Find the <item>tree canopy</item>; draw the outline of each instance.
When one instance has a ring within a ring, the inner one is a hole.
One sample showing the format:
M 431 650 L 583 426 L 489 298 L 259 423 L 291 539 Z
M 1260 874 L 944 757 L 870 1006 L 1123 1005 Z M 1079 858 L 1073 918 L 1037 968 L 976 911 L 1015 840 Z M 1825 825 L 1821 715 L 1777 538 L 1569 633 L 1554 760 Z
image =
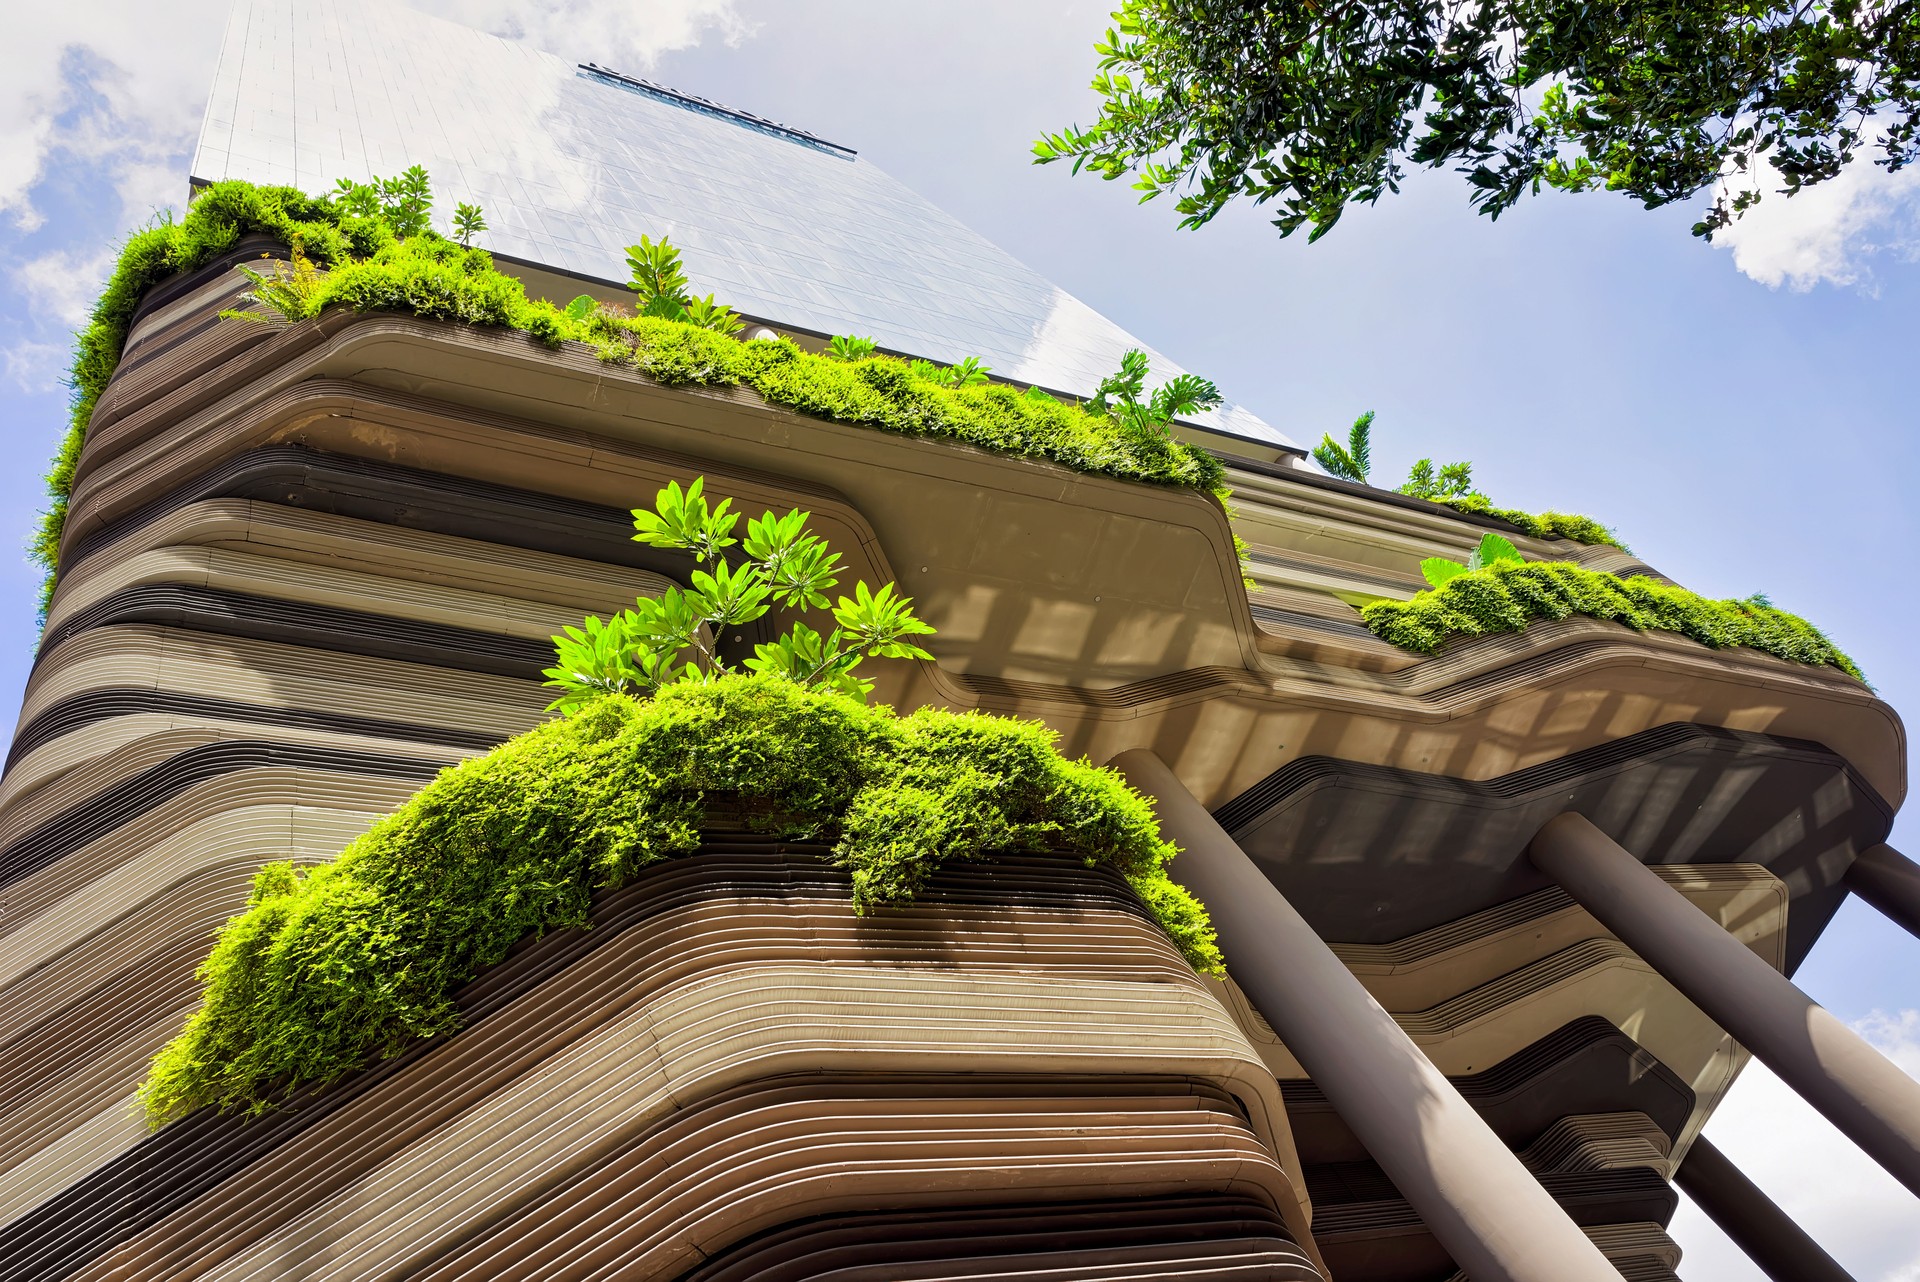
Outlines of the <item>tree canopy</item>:
M 1652 208 L 1693 197 L 1727 177 L 1693 232 L 1710 238 L 1772 188 L 1790 194 L 1833 177 L 1859 153 L 1893 171 L 1920 155 L 1920 0 L 1193 0 L 1125 0 L 1097 51 L 1100 112 L 1093 125 L 1043 137 L 1034 147 L 1037 163 L 1065 160 L 1110 180 L 1132 174 L 1143 201 L 1171 192 L 1183 227 L 1205 224 L 1238 195 L 1279 207 L 1273 222 L 1283 236 L 1309 225 L 1311 241 L 1333 227 L 1347 206 L 1397 191 L 1410 167 L 1453 167 L 1467 178 L 1473 204 L 1493 218 L 1540 189 L 1621 191 Z

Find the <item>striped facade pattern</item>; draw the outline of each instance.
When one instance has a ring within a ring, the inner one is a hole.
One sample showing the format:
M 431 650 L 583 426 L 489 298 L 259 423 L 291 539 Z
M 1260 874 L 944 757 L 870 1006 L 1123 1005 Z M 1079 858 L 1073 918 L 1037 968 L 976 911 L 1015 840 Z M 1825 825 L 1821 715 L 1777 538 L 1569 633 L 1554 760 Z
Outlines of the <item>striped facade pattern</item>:
M 626 510 L 667 480 L 703 474 L 742 508 L 805 506 L 858 578 L 915 580 L 891 522 L 768 446 L 767 412 L 709 393 L 597 388 L 590 358 L 403 318 L 330 315 L 291 329 L 217 323 L 253 245 L 151 294 L 88 438 L 46 631 L 0 789 L 0 1270 L 7 1279 L 283 1278 L 854 1279 L 1186 1277 L 1441 1282 L 1456 1266 L 1234 984 L 1198 979 L 1117 878 L 1035 856 L 947 873 L 913 908 L 860 918 L 825 851 L 714 827 L 700 853 L 656 867 L 599 902 L 592 928 L 529 941 L 457 996 L 467 1026 L 256 1118 L 200 1113 L 150 1134 L 135 1107 L 146 1064 L 195 1006 L 195 968 L 264 860 L 323 861 L 443 768 L 540 721 L 549 634 L 672 582 L 686 567 L 629 540 Z M 993 657 L 992 630 L 943 626 L 937 662 L 892 678 L 882 698 L 1039 715 L 1097 761 L 1141 734 L 1208 747 L 1233 723 L 1286 752 L 1209 766 L 1211 802 L 1370 990 L 1628 1279 L 1673 1279 L 1671 1173 L 1746 1055 L 1560 890 L 1515 872 L 1527 798 L 1589 787 L 1658 795 L 1678 772 L 1755 771 L 1827 823 L 1670 845 L 1660 876 L 1776 968 L 1789 971 L 1838 903 L 1834 857 L 1885 837 L 1885 709 L 1838 678 L 1575 620 L 1413 661 L 1357 630 L 1339 592 L 1392 587 L 1380 549 L 1449 553 L 1479 530 L 1462 518 L 1236 472 L 1258 587 L 1239 638 L 1158 673 L 1135 661 Z M 1397 867 L 1380 831 L 1478 853 L 1372 916 L 1337 869 Z M 881 441 L 928 475 L 929 513 L 979 475 L 1042 470 L 932 441 Z M 513 402 L 458 390 L 543 361 L 560 371 Z M 1561 710 L 1611 698 L 1614 717 L 1534 717 L 1539 734 L 1505 731 L 1549 695 Z M 757 424 L 730 454 L 671 416 Z M 1346 556 L 1287 531 L 1345 522 Z M 1579 554 L 1607 569 L 1631 560 L 1607 548 Z M 594 436 L 595 415 L 642 425 Z M 1174 520 L 1146 493 L 1139 521 Z M 1016 547 L 991 572 L 1015 581 Z

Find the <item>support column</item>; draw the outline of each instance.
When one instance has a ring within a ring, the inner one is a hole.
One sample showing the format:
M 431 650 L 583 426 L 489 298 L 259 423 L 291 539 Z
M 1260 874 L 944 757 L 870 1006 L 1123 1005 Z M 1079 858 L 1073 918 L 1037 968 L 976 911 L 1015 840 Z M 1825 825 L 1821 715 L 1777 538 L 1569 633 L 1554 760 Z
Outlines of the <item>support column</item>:
M 1568 812 L 1547 823 L 1529 846 L 1533 861 L 1712 1020 L 1746 1047 L 1908 1188 L 1920 1195 L 1920 1083 L 1899 1069 L 1582 816 Z
M 1674 1180 L 1752 1261 L 1774 1282 L 1854 1282 L 1853 1278 L 1706 1138 L 1696 1137 Z
M 1161 832 L 1184 851 L 1176 865 L 1177 878 L 1207 905 L 1236 981 L 1454 1260 L 1476 1282 L 1620 1282 L 1616 1270 L 1162 761 L 1149 750 L 1123 752 L 1110 763 L 1156 803 Z
M 1916 937 L 1920 937 L 1920 865 L 1883 843 L 1859 854 L 1843 878 L 1843 885 Z

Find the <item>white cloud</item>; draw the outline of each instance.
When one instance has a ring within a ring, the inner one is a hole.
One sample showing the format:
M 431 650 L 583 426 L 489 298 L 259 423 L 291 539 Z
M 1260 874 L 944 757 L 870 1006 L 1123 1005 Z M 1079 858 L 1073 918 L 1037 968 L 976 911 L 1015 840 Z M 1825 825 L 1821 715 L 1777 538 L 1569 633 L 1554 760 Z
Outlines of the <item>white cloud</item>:
M 1714 1143 L 1860 1282 L 1920 1282 L 1920 1243 L 1912 1194 L 1853 1145 L 1764 1066 L 1755 1061 L 1745 1071 L 1706 1129 Z M 1690 1203 L 1684 1200 L 1670 1231 L 1686 1253 L 1680 1271 L 1684 1276 L 1726 1282 L 1766 1282 L 1765 1276 Z M 1920 1009 L 1892 1015 L 1876 1014 L 1854 1027 L 1910 1074 L 1920 1078 Z
M 1819 284 L 1872 286 L 1871 260 L 1882 253 L 1910 259 L 1920 250 L 1920 169 L 1911 168 L 1890 174 L 1864 155 L 1831 180 L 1803 189 L 1791 198 L 1773 190 L 1732 225 L 1715 236 L 1715 243 L 1731 250 L 1736 268 L 1761 284 L 1804 292 Z
M 645 69 L 662 53 L 692 46 L 710 29 L 730 44 L 752 33 L 753 26 L 735 11 L 734 0 L 411 0 L 411 7 L 581 61 L 590 61 L 617 69 Z
M 57 344 L 23 341 L 0 349 L 0 367 L 4 368 L 4 378 L 27 393 L 43 393 L 58 390 L 62 385 L 69 358 L 69 350 Z
M 83 0 L 10 6 L 0 57 L 0 213 L 19 231 L 31 231 L 43 222 L 34 200 L 56 164 L 71 163 L 112 183 L 129 226 L 143 220 L 153 208 L 185 198 L 184 157 L 190 150 L 201 119 L 228 9 L 228 0 Z M 661 53 L 695 44 L 710 30 L 731 41 L 751 33 L 730 0 L 419 0 L 425 11 L 587 60 L 645 68 Z
M 22 262 L 9 273 L 17 291 L 25 296 L 32 315 L 44 322 L 51 322 L 68 329 L 75 329 L 84 323 L 113 265 L 115 255 L 112 247 L 104 247 L 89 253 L 54 250 Z

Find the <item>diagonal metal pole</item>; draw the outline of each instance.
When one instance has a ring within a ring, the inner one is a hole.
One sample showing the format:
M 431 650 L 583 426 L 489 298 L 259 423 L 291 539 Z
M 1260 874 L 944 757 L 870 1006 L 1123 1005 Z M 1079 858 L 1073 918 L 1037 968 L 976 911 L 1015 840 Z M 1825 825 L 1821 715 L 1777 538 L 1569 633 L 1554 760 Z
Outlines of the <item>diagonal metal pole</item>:
M 1847 888 L 1913 935 L 1920 938 L 1920 865 L 1887 845 L 1881 844 L 1860 852 L 1842 879 Z
M 1621 1282 L 1618 1272 L 1206 810 L 1151 750 L 1132 750 L 1111 761 L 1135 787 L 1155 801 L 1162 833 L 1182 849 L 1173 872 L 1209 909 L 1234 978 L 1442 1245 L 1474 1282 Z
M 1675 1182 L 1773 1282 L 1856 1282 L 1853 1278 L 1703 1135 L 1696 1138 L 1675 1175 Z
M 1568 813 L 1549 821 L 1530 843 L 1530 858 L 1600 922 L 1908 1188 L 1920 1194 L 1920 1085 L 1581 815 Z

